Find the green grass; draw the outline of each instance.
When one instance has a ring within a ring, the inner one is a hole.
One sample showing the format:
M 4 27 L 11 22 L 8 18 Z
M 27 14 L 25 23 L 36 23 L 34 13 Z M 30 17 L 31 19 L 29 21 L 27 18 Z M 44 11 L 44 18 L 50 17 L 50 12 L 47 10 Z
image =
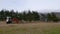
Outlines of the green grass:
M 43 33 L 46 34 L 60 34 L 60 27 L 55 27 L 57 28 L 52 28 L 48 30 L 44 30 Z
M 39 23 L 37 24 L 19 24 L 15 25 L 11 24 L 13 25 L 8 25 L 0 26 L 0 34 L 60 34 L 60 22 L 59 24 L 49 23 L 41 23 L 43 24 Z

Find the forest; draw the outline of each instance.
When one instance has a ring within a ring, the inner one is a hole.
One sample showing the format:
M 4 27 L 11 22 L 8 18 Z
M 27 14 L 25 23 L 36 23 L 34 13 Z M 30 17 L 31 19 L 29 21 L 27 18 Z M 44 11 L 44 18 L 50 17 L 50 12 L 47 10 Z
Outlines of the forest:
M 13 10 L 8 11 L 10 10 L 0 10 L 0 21 L 4 21 L 5 20 L 7 16 L 14 18 L 16 18 L 20 20 L 29 21 L 43 21 L 50 22 L 51 21 L 56 22 L 60 21 L 60 20 L 56 15 L 56 14 L 52 12 L 50 13 L 45 13 L 47 14 L 43 13 L 40 13 L 36 11 L 29 11 L 31 10 L 20 12 L 16 11 L 16 12 Z

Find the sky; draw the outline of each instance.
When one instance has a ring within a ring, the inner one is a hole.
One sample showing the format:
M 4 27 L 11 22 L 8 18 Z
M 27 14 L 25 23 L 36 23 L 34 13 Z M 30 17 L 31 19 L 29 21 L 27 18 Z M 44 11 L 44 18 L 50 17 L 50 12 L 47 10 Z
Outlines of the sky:
M 20 10 L 24 11 L 22 10 L 38 10 L 36 11 L 41 10 L 60 10 L 60 0 L 0 0 L 0 10 L 5 9 L 12 10 L 12 9 L 20 11 Z

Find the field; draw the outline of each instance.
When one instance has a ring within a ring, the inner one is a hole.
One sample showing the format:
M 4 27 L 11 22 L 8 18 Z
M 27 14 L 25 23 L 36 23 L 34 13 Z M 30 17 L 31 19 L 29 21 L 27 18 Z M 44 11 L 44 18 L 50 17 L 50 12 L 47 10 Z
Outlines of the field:
M 0 34 L 60 34 L 60 23 L 53 23 L 51 22 L 52 23 L 41 22 L 37 23 L 33 23 L 21 24 L 7 24 L 3 22 L 0 22 Z

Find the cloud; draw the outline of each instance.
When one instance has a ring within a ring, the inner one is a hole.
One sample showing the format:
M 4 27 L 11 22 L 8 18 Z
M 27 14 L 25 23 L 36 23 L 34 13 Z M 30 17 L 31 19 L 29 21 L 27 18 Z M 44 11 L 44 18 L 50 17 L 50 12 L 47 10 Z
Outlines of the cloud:
M 0 9 L 4 8 L 9 9 L 22 10 L 30 10 L 28 9 L 33 10 L 34 10 L 47 9 L 60 9 L 60 0 L 0 0 Z

